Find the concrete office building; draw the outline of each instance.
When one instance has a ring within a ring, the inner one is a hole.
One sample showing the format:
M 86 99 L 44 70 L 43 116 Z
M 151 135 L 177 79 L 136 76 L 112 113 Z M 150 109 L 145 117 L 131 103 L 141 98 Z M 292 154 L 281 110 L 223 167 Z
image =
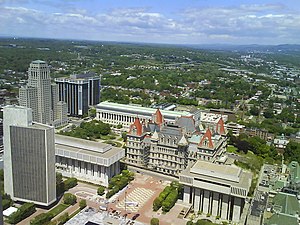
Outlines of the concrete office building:
M 146 121 L 152 120 L 153 115 L 157 112 L 157 109 L 143 107 L 109 102 L 102 102 L 96 106 L 96 118 L 101 121 L 111 124 L 116 125 L 121 124 L 124 128 L 129 128 L 132 123 L 134 123 L 136 117 L 138 117 L 141 121 L 145 120 Z M 164 110 L 159 110 L 160 113 L 163 114 L 164 120 L 167 122 L 174 123 L 176 119 L 182 116 L 194 116 L 194 114 L 188 112 L 184 112 Z M 197 121 L 196 117 L 195 119 L 196 123 Z
M 60 135 L 55 136 L 56 167 L 57 171 L 62 173 L 65 177 L 75 177 L 80 180 L 108 186 L 108 180 L 115 175 L 120 173 L 120 161 L 125 155 L 125 150 L 122 148 L 118 148 L 107 144 L 66 136 Z
M 4 108 L 4 179 L 5 181 L 4 186 L 5 192 L 9 194 L 13 200 L 17 200 L 25 202 L 33 202 L 39 205 L 48 206 L 56 200 L 55 169 L 54 129 L 52 126 L 32 122 L 32 111 L 31 109 L 19 106 L 8 106 Z
M 33 112 L 33 121 L 39 122 L 44 124 L 57 125 L 55 124 L 61 125 L 63 123 L 58 116 L 57 112 L 58 96 L 57 89 L 56 85 L 51 85 L 50 69 L 47 63 L 40 60 L 32 61 L 28 70 L 28 85 L 24 86 L 19 89 L 19 105 L 26 107 L 31 108 Z M 67 115 L 64 115 L 63 118 L 64 123 L 67 119 L 66 118 Z
M 179 182 L 184 185 L 184 191 L 183 202 L 191 205 L 196 213 L 199 211 L 205 214 L 209 214 L 215 217 L 219 215 L 222 220 L 230 220 L 236 223 L 240 221 L 240 219 L 248 192 L 250 188 L 252 179 L 252 173 L 244 171 L 240 168 L 234 166 L 220 165 L 203 161 L 197 161 L 194 165 L 190 166 L 180 174 Z
M 55 81 L 58 86 L 59 97 L 59 101 L 63 101 L 67 103 L 68 109 L 68 114 L 75 116 L 81 116 L 88 113 L 89 106 L 97 105 L 100 101 L 100 76 L 98 76 L 94 73 L 85 73 L 81 74 L 72 75 L 68 78 L 56 78 Z

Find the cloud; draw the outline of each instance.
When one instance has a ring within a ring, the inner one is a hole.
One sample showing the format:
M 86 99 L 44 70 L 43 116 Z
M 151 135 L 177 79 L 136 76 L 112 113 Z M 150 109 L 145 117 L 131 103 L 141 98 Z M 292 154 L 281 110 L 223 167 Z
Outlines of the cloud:
M 256 41 L 267 39 L 271 39 L 277 41 L 285 41 L 280 39 L 280 37 L 287 37 L 290 39 L 295 40 L 300 34 L 300 14 L 287 11 L 283 5 L 243 5 L 239 7 L 222 7 L 194 9 L 188 9 L 183 12 L 182 16 L 184 19 L 183 23 L 191 25 L 195 31 L 199 31 L 208 35 L 211 37 L 231 37 L 242 40 L 245 39 L 256 39 Z
M 273 43 L 298 42 L 300 34 L 300 15 L 281 4 L 263 4 L 243 5 L 232 7 L 216 7 L 188 8 L 176 14 L 171 15 L 164 13 L 151 10 L 149 7 L 141 8 L 116 8 L 102 12 L 93 11 L 83 8 L 76 7 L 73 1 L 68 1 L 68 8 L 56 6 L 57 12 L 46 11 L 40 8 L 34 9 L 27 7 L 0 6 L 0 29 L 2 33 L 21 36 L 48 37 L 105 40 L 128 41 L 162 42 L 173 43 L 209 43 L 213 42 L 226 43 Z M 38 0 L 50 3 L 47 0 Z

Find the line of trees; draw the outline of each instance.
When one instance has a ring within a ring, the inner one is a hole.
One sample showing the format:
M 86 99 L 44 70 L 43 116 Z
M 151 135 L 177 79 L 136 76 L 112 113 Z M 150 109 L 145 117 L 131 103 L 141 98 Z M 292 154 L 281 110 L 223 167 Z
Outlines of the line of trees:
M 269 161 L 272 160 L 281 160 L 281 158 L 274 146 L 271 146 L 267 145 L 266 141 L 256 136 L 252 137 L 250 137 L 245 134 L 241 134 L 237 137 L 229 133 L 229 143 L 237 148 L 239 152 L 242 152 L 246 154 L 249 150 L 253 152 L 254 154 L 263 158 Z
M 76 186 L 77 184 L 77 179 L 75 178 L 67 178 L 67 179 L 63 181 L 62 178 L 62 174 L 58 172 L 56 174 L 56 192 L 57 196 L 59 196 L 63 193 L 71 188 Z
M 172 182 L 170 186 L 165 187 L 165 188 L 153 202 L 153 210 L 156 211 L 160 209 L 161 207 L 163 212 L 169 212 L 170 210 L 175 204 L 179 197 L 182 193 L 182 185 L 181 185 L 177 182 Z
M 134 173 L 127 170 L 123 170 L 121 173 L 121 174 L 114 176 L 109 182 L 109 187 L 108 185 L 109 190 L 106 195 L 107 200 L 108 199 L 115 194 L 124 188 L 128 183 L 134 179 Z
M 36 210 L 35 204 L 31 203 L 25 203 L 20 207 L 19 207 L 17 211 L 11 214 L 8 218 L 8 222 L 11 224 L 16 224 L 29 216 L 33 214 Z

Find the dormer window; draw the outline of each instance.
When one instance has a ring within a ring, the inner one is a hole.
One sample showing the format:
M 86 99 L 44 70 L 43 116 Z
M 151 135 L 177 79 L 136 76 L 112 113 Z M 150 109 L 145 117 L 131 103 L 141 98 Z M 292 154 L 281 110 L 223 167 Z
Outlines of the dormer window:
M 132 133 L 135 134 L 137 133 L 137 130 L 135 126 L 132 130 Z

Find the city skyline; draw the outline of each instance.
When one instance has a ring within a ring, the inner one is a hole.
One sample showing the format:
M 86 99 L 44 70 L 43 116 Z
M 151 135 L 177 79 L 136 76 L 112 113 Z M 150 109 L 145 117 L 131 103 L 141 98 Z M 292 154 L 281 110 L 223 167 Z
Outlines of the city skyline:
M 26 0 L 18 1 L 1 0 L 0 5 L 0 36 L 52 38 L 109 41 L 140 42 L 180 44 L 295 44 L 299 44 L 300 26 L 300 3 L 291 0 L 274 2 L 269 0 L 241 1 L 232 0 L 228 1 L 206 1 L 196 0 L 184 2 L 180 0 L 174 1 L 125 1 L 94 1 L 71 0 L 66 2 L 58 1 L 38 0 L 32 1 Z

